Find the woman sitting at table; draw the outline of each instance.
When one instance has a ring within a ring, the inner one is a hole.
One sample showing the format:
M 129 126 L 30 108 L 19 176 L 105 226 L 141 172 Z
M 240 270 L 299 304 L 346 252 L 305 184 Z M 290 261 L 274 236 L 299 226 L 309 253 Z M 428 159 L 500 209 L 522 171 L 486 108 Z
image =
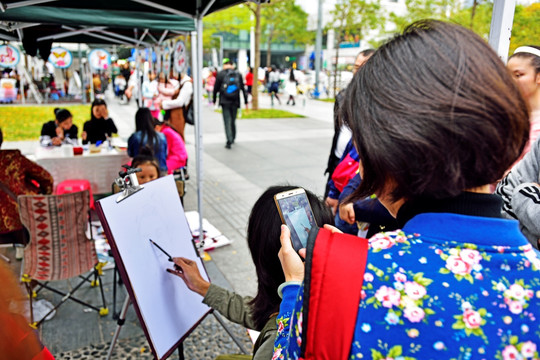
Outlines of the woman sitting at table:
M 142 148 L 146 147 L 151 150 L 154 157 L 158 160 L 161 172 L 167 173 L 167 164 L 166 160 L 167 156 L 167 141 L 164 134 L 155 131 L 154 127 L 153 118 L 149 109 L 147 108 L 140 108 L 137 112 L 135 118 L 136 128 L 136 132 L 131 135 L 128 140 L 128 155 L 131 157 L 135 157 L 140 153 Z
M 43 124 L 40 139 L 40 144 L 43 146 L 59 146 L 63 144 L 68 144 L 77 145 L 78 142 L 77 137 L 78 130 L 77 126 L 73 124 L 72 114 L 66 109 L 54 108 L 55 119 Z
M 92 103 L 91 110 L 91 120 L 84 122 L 83 131 L 81 135 L 84 144 L 90 143 L 94 144 L 105 141 L 109 137 L 111 137 L 113 133 L 117 133 L 118 131 L 112 119 L 109 117 L 106 102 L 101 99 L 97 99 Z

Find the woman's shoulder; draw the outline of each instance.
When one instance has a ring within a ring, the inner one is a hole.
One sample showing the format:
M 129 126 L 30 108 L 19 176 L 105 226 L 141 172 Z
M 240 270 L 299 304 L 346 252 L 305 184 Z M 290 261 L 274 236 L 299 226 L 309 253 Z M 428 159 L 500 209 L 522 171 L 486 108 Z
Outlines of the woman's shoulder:
M 48 121 L 44 123 L 43 122 L 42 129 L 47 129 L 54 128 L 56 127 L 55 120 L 52 120 Z

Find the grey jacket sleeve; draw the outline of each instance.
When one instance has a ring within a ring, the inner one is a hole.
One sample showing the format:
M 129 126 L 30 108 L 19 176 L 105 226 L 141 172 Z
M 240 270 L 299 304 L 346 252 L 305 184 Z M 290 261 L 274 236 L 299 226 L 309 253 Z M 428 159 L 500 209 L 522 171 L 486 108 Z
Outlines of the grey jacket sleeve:
M 532 146 L 530 151 L 526 154 L 522 160 L 517 163 L 507 175 L 498 185 L 496 191 L 503 199 L 503 216 L 518 219 L 522 228 L 526 228 L 523 231 L 534 245 L 538 246 L 537 240 L 540 236 L 540 189 L 536 184 L 540 183 L 540 138 Z
M 512 197 L 512 207 L 521 225 L 524 229 L 523 232 L 536 248 L 539 246 L 538 241 L 540 238 L 540 186 L 533 183 L 525 183 L 518 186 L 514 189 L 514 193 Z
M 229 320 L 233 322 L 248 328 L 257 330 L 253 321 L 248 303 L 252 298 L 248 296 L 244 297 L 213 284 L 211 284 L 206 295 L 203 300 L 203 303 L 218 311 Z

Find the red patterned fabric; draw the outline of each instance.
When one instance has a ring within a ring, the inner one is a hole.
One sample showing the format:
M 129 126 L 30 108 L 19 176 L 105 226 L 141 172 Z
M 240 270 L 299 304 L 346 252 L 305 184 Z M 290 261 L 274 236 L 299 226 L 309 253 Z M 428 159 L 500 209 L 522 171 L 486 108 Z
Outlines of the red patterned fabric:
M 60 280 L 74 277 L 89 271 L 98 262 L 94 242 L 87 239 L 85 232 L 88 223 L 89 191 L 83 191 L 68 194 L 43 196 L 38 195 L 30 196 L 22 196 L 18 198 L 21 220 L 30 233 L 30 242 L 25 249 L 24 256 L 24 274 L 28 274 L 32 279 L 45 281 Z
M 21 154 L 19 150 L 0 150 L 0 181 L 5 185 L 16 195 L 51 194 L 53 189 L 53 179 L 47 171 L 37 164 L 29 160 Z M 0 189 L 0 233 L 6 233 L 22 229 L 22 225 L 19 218 L 17 203 L 11 196 Z

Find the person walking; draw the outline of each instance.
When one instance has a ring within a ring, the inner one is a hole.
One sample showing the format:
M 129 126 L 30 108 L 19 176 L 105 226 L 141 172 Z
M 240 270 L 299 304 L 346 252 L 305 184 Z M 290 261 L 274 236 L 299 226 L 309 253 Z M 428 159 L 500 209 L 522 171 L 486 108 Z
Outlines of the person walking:
M 274 106 L 274 102 L 273 98 L 275 97 L 280 105 L 281 105 L 281 101 L 278 96 L 279 89 L 280 83 L 280 77 L 279 72 L 276 67 L 272 64 L 271 71 L 268 76 L 269 86 L 269 93 L 271 97 L 271 105 Z
M 217 95 L 219 91 L 219 104 L 221 105 L 223 115 L 225 131 L 227 140 L 225 147 L 230 150 L 236 136 L 236 128 L 235 123 L 238 109 L 240 106 L 240 91 L 242 91 L 246 108 L 248 107 L 248 102 L 247 95 L 242 78 L 238 71 L 235 70 L 231 61 L 226 58 L 223 63 L 223 70 L 218 73 L 214 87 L 213 94 L 213 102 L 216 103 Z
M 285 92 L 288 96 L 287 105 L 292 101 L 292 104 L 294 107 L 295 103 L 295 98 L 297 95 L 297 87 L 298 83 L 295 78 L 294 74 L 294 70 L 295 69 L 291 68 L 289 74 L 289 78 L 285 86 Z

